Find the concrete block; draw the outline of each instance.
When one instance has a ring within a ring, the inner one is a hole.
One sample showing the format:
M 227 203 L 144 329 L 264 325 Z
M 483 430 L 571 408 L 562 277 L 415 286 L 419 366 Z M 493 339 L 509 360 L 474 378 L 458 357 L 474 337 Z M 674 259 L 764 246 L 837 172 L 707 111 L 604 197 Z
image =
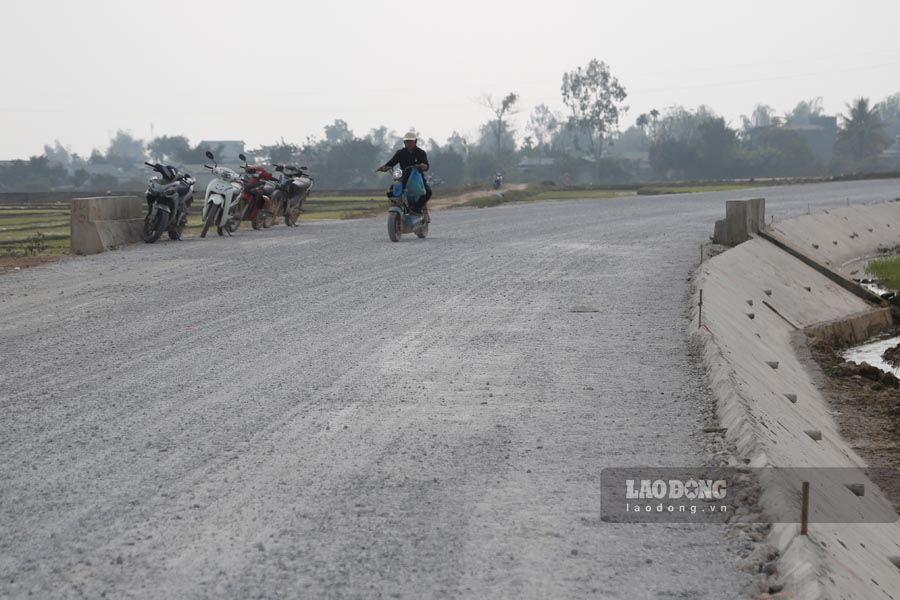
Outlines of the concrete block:
M 760 198 L 745 200 L 726 201 L 726 218 L 716 222 L 714 230 L 714 241 L 719 244 L 734 246 L 748 240 L 751 234 L 758 233 L 765 225 L 765 200 Z
M 70 252 L 75 255 L 95 254 L 127 244 L 140 241 L 143 222 L 146 212 L 146 203 L 143 198 L 136 196 L 110 196 L 105 197 L 73 199 L 72 203 Z

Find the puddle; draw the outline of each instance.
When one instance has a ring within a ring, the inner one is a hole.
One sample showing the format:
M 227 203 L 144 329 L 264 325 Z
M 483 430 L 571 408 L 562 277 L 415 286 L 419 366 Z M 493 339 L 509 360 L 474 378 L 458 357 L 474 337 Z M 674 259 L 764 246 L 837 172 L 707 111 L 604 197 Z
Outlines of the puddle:
M 867 280 L 870 282 L 859 282 L 863 287 L 877 295 L 881 296 L 884 294 L 888 294 L 894 291 L 880 286 L 878 281 L 872 280 Z
M 845 360 L 858 364 L 865 362 L 882 370 L 900 376 L 900 367 L 893 367 L 882 359 L 882 354 L 888 349 L 900 344 L 900 336 L 871 342 L 851 348 L 843 352 L 841 355 Z

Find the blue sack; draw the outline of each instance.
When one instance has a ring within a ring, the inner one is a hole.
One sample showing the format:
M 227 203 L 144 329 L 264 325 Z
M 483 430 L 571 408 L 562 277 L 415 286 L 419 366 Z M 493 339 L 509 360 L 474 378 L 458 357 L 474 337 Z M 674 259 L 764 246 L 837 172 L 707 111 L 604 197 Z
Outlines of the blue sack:
M 412 171 L 407 182 L 407 192 L 408 196 L 424 196 L 426 192 L 424 182 L 421 173 L 417 167 L 413 167 Z

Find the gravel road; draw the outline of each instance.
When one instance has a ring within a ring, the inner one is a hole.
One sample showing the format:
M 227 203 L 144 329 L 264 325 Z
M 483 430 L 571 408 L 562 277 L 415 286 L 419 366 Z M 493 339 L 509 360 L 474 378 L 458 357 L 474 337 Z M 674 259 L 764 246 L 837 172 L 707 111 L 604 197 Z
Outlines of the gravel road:
M 688 276 L 727 198 L 767 197 L 769 213 L 781 218 L 817 207 L 893 198 L 900 193 L 896 180 L 693 195 L 536 203 L 435 213 L 430 239 L 389 243 L 384 218 L 345 222 L 304 222 L 299 229 L 241 230 L 232 239 L 207 238 L 145 245 L 0 276 L 0 597 L 183 598 L 737 598 L 749 579 L 734 567 L 739 550 L 718 525 L 612 525 L 599 521 L 600 470 L 609 466 L 698 464 L 703 452 L 702 415 L 711 403 L 701 371 L 686 349 Z M 599 312 L 572 312 L 579 305 Z

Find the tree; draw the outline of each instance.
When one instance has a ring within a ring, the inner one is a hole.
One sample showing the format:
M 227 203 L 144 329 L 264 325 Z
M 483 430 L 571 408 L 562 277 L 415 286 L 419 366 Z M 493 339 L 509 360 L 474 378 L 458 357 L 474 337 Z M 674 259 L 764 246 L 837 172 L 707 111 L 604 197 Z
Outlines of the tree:
M 456 131 L 453 131 L 451 135 L 447 138 L 446 146 L 450 148 L 455 152 L 464 158 L 468 156 L 469 152 L 469 143 L 468 139 Z
M 90 178 L 90 174 L 86 169 L 80 168 L 75 171 L 72 176 L 72 184 L 77 188 L 82 188 L 87 182 Z
M 188 139 L 184 136 L 164 136 L 155 138 L 147 144 L 147 148 L 150 156 L 155 160 L 169 163 L 176 162 L 186 162 L 185 159 L 189 154 L 191 149 Z
M 707 108 L 702 106 L 693 112 L 680 107 L 673 107 L 666 116 L 659 120 L 653 141 L 649 150 L 649 159 L 652 167 L 661 176 L 670 178 L 691 179 L 704 178 L 708 179 L 733 177 L 739 174 L 739 145 L 736 131 L 728 127 L 723 118 L 719 117 Z
M 44 156 L 48 159 L 50 163 L 66 166 L 70 165 L 72 162 L 72 157 L 68 148 L 63 147 L 59 140 L 55 140 L 54 146 L 44 144 Z
M 208 158 L 205 154 L 207 151 L 212 152 L 217 159 L 221 159 L 224 151 L 224 145 L 220 144 L 215 147 L 210 147 L 208 143 L 201 143 L 186 152 L 182 157 L 182 161 L 186 164 L 203 164 L 208 162 Z
M 858 98 L 851 104 L 846 105 L 849 114 L 839 116 L 843 123 L 839 128 L 835 149 L 837 156 L 857 162 L 861 162 L 874 158 L 886 148 L 889 142 L 883 131 L 884 125 L 878 112 L 878 106 L 871 107 L 868 98 Z
M 482 95 L 481 104 L 490 109 L 496 118 L 487 124 L 493 134 L 496 144 L 496 156 L 499 163 L 503 148 L 503 144 L 504 136 L 513 137 L 507 130 L 507 125 L 503 118 L 508 115 L 511 116 L 517 113 L 515 106 L 519 98 L 516 93 L 511 92 L 498 102 L 490 94 Z M 514 138 L 511 150 L 514 150 Z
M 499 168 L 505 157 L 508 158 L 510 153 L 515 150 L 515 144 L 514 131 L 505 126 L 501 125 L 495 120 L 491 120 L 480 127 L 480 135 L 477 144 L 478 149 L 484 154 L 493 156 L 492 161 L 495 165 L 495 168 Z M 501 131 L 501 135 L 499 139 L 496 135 L 497 131 Z M 502 152 L 503 148 L 509 150 L 504 155 Z
M 329 146 L 324 158 L 324 169 L 323 180 L 332 186 L 363 187 L 373 182 L 374 166 L 379 164 L 379 158 L 380 150 L 367 139 L 354 138 L 349 140 Z
M 569 125 L 589 132 L 590 145 L 598 176 L 604 141 L 617 127 L 620 114 L 628 109 L 621 104 L 627 96 L 626 91 L 612 75 L 607 64 L 592 58 L 585 70 L 579 67 L 575 70 L 564 74 L 561 88 L 563 101 L 570 110 Z
M 328 145 L 335 145 L 344 142 L 350 141 L 354 138 L 353 133 L 349 128 L 347 122 L 341 119 L 336 119 L 332 125 L 326 125 L 324 128 L 326 141 Z
M 400 145 L 401 138 L 393 131 L 384 126 L 370 130 L 367 139 L 382 152 L 387 153 L 391 152 Z
M 282 137 L 279 143 L 268 146 L 262 146 L 257 150 L 252 153 L 255 161 L 282 164 L 294 164 L 300 161 L 301 150 L 299 146 L 285 142 Z
M 806 125 L 810 123 L 811 118 L 819 116 L 823 114 L 822 97 L 816 97 L 806 101 L 801 101 L 795 106 L 793 110 L 785 115 L 785 122 L 792 125 Z
M 638 127 L 646 136 L 646 130 L 650 123 L 650 118 L 647 113 L 643 113 L 638 116 L 635 122 L 635 126 Z
M 130 167 L 143 162 L 146 158 L 144 144 L 142 140 L 134 138 L 128 131 L 118 130 L 116 134 L 112 139 L 106 154 L 107 161 L 122 167 Z
M 895 139 L 900 133 L 900 93 L 896 93 L 889 96 L 878 104 L 878 110 L 885 127 L 885 132 L 891 140 Z
M 446 185 L 453 186 L 461 185 L 463 180 L 465 163 L 464 157 L 456 151 L 453 147 L 449 145 L 442 147 L 432 141 L 429 145 L 429 158 L 430 166 L 429 173 L 438 178 L 442 179 Z
M 533 110 L 528 122 L 527 129 L 533 134 L 539 154 L 542 155 L 544 146 L 551 141 L 553 135 L 560 127 L 561 118 L 548 107 L 544 104 L 538 104 Z

